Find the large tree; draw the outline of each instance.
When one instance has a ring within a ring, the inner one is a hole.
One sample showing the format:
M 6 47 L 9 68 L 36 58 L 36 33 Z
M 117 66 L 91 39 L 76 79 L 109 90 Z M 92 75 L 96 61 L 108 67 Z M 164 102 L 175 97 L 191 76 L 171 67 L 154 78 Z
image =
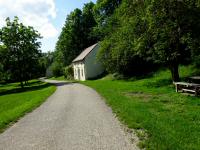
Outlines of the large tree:
M 200 40 L 200 34 L 199 30 L 200 26 L 200 10 L 197 5 L 197 0 L 167 0 L 169 1 L 163 0 L 156 1 L 151 1 L 148 6 L 146 10 L 148 26 L 148 30 L 147 31 L 152 41 L 152 47 L 154 59 L 159 62 L 163 63 L 167 65 L 171 71 L 173 81 L 179 81 L 178 65 L 186 61 L 191 58 L 191 54 L 194 52 L 194 48 L 199 51 L 199 47 L 197 46 L 198 42 L 194 42 Z
M 102 40 L 101 45 L 99 56 L 99 59 L 101 59 L 105 66 L 108 72 L 114 73 L 115 72 L 129 76 L 134 75 L 140 75 L 149 72 L 152 64 L 152 60 L 149 52 L 149 48 L 142 43 L 141 42 L 141 37 L 146 36 L 144 34 L 146 30 L 146 23 L 144 19 L 145 13 L 144 14 L 145 5 L 140 1 L 136 1 L 124 0 L 120 6 L 116 9 L 114 13 L 107 22 L 106 30 L 109 31 L 107 36 Z
M 95 25 L 96 27 L 96 22 L 93 15 L 93 11 L 94 3 L 91 2 L 84 5 L 83 10 L 77 9 L 76 9 L 69 14 L 66 19 L 65 24 L 59 37 L 56 46 L 56 53 L 57 55 L 55 61 L 63 63 L 64 66 L 71 64 L 72 60 L 85 48 L 97 42 L 97 38 L 92 34 L 92 30 Z
M 119 7 L 122 1 L 123 0 L 97 0 L 97 2 L 94 7 L 94 13 L 95 19 L 97 23 L 98 24 L 94 27 L 93 32 L 99 40 L 103 40 L 105 36 L 109 35 L 110 31 L 107 26 L 110 25 L 110 16 L 111 18 L 117 8 Z
M 17 81 L 20 81 L 22 87 L 24 86 L 23 81 L 27 81 L 31 78 L 33 78 L 35 73 L 37 73 L 36 66 L 38 65 L 38 61 L 40 54 L 40 42 L 38 42 L 38 39 L 41 38 L 38 32 L 32 27 L 28 26 L 28 27 L 19 22 L 19 20 L 16 16 L 12 22 L 8 17 L 6 20 L 6 26 L 1 29 L 0 30 L 0 41 L 4 48 L 3 47 L 3 52 L 1 58 L 3 63 L 5 73 L 7 70 L 10 74 L 11 72 L 12 77 L 15 77 Z
M 130 70 L 137 72 L 137 67 L 147 69 L 152 67 L 144 67 L 145 63 L 149 64 L 152 62 L 161 64 L 167 66 L 171 71 L 173 81 L 179 81 L 178 65 L 182 63 L 189 63 L 193 57 L 198 56 L 200 45 L 198 41 L 200 40 L 200 19 L 199 21 L 200 11 L 197 0 L 139 0 L 135 1 L 123 0 L 121 5 L 116 9 L 114 13 L 106 22 L 107 23 L 106 28 L 108 34 L 104 37 L 101 43 L 101 49 L 99 57 L 105 65 L 108 71 L 124 73 L 130 73 Z

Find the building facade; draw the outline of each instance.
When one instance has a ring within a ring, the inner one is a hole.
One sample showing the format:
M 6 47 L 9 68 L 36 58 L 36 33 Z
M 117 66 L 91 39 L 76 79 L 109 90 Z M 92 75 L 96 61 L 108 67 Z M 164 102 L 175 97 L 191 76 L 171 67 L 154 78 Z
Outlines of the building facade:
M 97 56 L 96 58 L 99 48 L 99 44 L 97 43 L 87 48 L 77 57 L 73 60 L 72 65 L 73 63 L 74 74 L 74 78 L 75 80 L 79 80 L 83 81 L 85 80 L 94 78 L 100 75 L 104 72 L 104 69 L 102 65 L 97 59 Z

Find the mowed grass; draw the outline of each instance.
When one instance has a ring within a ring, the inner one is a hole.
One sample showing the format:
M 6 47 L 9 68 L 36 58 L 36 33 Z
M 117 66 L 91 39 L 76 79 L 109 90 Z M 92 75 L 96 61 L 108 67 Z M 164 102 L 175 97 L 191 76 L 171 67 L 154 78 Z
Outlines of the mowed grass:
M 36 80 L 31 80 L 33 81 L 30 81 L 28 86 L 27 86 L 23 89 L 20 88 L 18 83 L 0 84 L 0 132 L 1 132 L 12 123 L 16 121 L 28 112 L 32 111 L 33 109 L 37 107 L 43 102 L 55 91 L 56 87 L 47 83 L 44 83 L 40 81 Z
M 179 93 L 176 93 L 173 85 L 170 78 L 170 73 L 167 69 L 166 71 L 161 71 L 148 78 L 132 81 L 112 80 L 105 78 L 100 80 L 81 82 L 95 89 L 104 97 L 106 102 L 113 110 L 117 115 L 120 120 L 130 128 L 135 128 L 141 141 L 139 144 L 139 147 L 154 150 L 200 150 L 200 98 Z M 180 73 L 182 78 L 192 75 L 195 71 L 190 67 L 180 67 Z

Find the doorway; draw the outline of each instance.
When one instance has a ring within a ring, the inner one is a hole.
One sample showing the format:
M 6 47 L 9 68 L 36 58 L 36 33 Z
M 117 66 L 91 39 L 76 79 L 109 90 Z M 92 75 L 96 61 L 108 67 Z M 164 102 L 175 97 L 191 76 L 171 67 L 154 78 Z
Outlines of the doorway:
M 78 70 L 78 80 L 80 80 L 80 68 L 78 68 L 77 72 Z

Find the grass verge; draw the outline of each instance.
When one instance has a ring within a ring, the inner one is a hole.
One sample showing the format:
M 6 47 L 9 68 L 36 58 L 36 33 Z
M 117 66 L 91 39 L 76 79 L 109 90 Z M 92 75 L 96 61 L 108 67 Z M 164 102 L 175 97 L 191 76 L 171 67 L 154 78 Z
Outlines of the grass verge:
M 16 121 L 21 117 L 25 115 L 26 113 L 31 111 L 35 108 L 37 107 L 43 102 L 55 91 L 56 87 L 50 84 L 41 82 L 42 81 L 35 80 L 31 80 L 33 81 L 30 81 L 28 86 L 25 86 L 24 90 L 20 88 L 18 83 L 1 84 L 0 87 L 0 132 L 1 132 L 12 123 Z
M 191 149 L 195 150 L 199 150 L 200 146 L 200 98 L 179 93 L 176 93 L 174 87 L 171 83 L 170 72 L 167 70 L 158 72 L 151 77 L 143 79 L 132 81 L 112 80 L 108 79 L 91 81 L 81 82 L 84 84 L 93 88 L 98 92 L 104 97 L 106 102 L 113 110 L 117 115 L 120 120 L 130 128 L 134 128 L 140 139 L 139 147 L 154 150 L 187 150 Z M 180 70 L 181 77 L 184 78 L 193 74 L 194 70 L 190 67 L 181 67 Z

